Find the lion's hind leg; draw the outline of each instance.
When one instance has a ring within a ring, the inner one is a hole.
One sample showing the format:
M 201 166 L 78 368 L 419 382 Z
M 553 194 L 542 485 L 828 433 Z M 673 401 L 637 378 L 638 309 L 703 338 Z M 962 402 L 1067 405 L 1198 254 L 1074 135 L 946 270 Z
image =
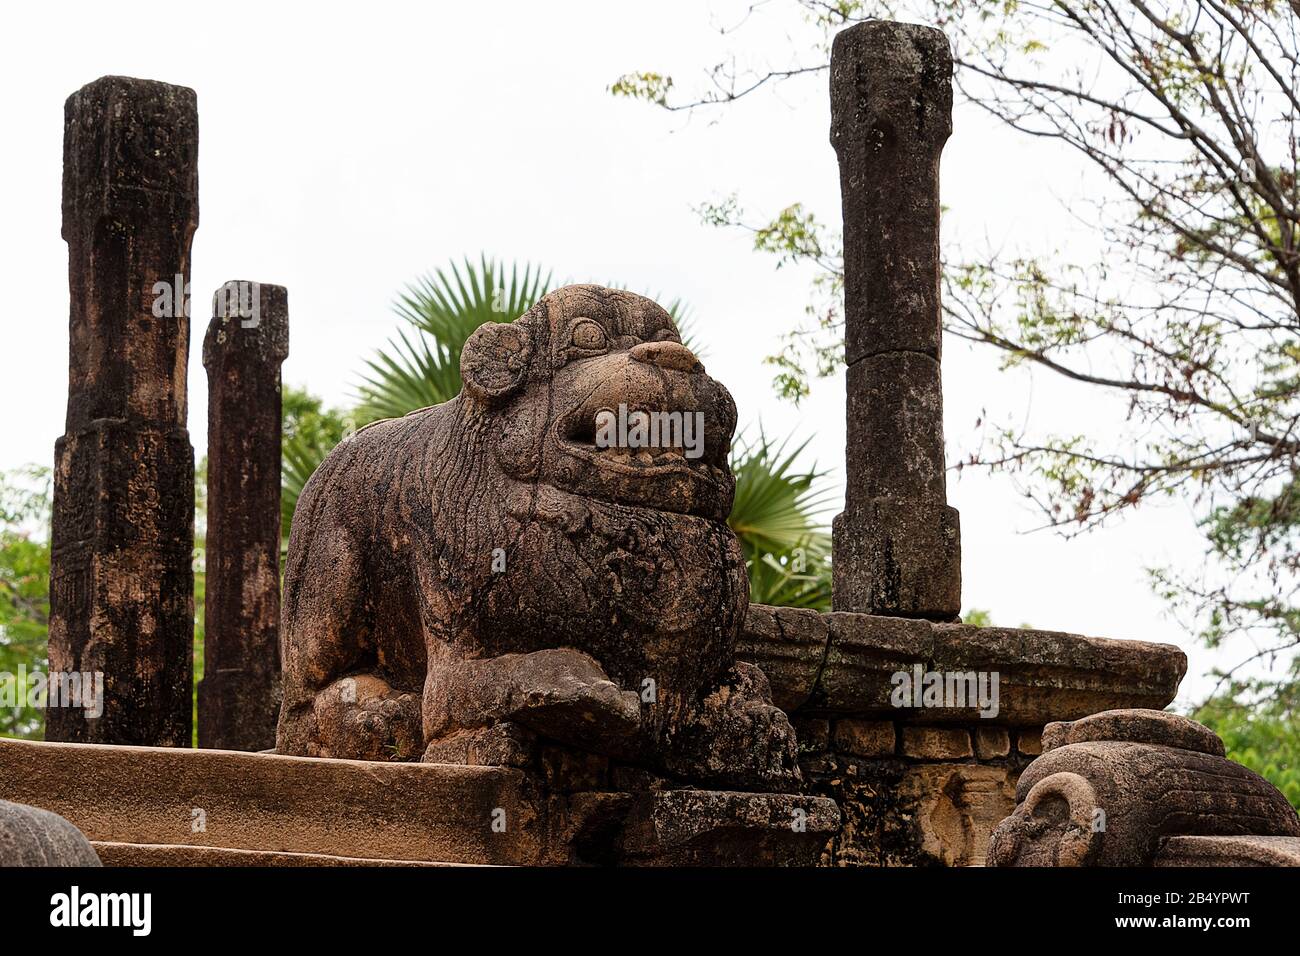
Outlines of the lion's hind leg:
M 340 678 L 315 695 L 312 708 L 318 756 L 370 760 L 419 760 L 423 748 L 420 727 L 420 703 L 418 694 L 397 691 L 379 676 L 363 673 Z

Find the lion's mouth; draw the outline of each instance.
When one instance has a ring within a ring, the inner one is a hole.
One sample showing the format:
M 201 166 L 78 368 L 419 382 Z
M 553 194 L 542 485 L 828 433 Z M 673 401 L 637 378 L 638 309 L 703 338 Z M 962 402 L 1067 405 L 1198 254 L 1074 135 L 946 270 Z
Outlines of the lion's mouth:
M 556 422 L 556 437 L 562 450 L 604 472 L 620 476 L 636 476 L 647 480 L 662 476 L 688 476 L 689 480 L 702 481 L 721 492 L 730 480 L 724 450 L 710 448 L 703 440 L 702 430 L 694 434 L 698 447 L 693 449 L 690 442 L 676 440 L 664 442 L 665 435 L 661 435 L 659 444 L 622 444 L 598 438 L 596 416 L 587 415 L 580 409 Z M 626 416 L 655 413 L 650 408 L 631 407 L 626 410 Z M 666 500 L 662 502 L 662 510 L 678 510 L 676 502 Z M 677 416 L 696 414 L 692 412 L 677 412 Z

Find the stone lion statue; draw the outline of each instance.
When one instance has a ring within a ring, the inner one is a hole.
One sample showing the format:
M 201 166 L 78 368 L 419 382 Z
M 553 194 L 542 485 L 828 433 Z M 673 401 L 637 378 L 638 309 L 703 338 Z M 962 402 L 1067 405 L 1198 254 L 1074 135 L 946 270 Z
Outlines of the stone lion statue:
M 297 504 L 286 567 L 282 635 L 283 699 L 276 744 L 280 753 L 378 760 L 399 759 L 527 767 L 546 741 L 679 781 L 751 789 L 791 789 L 799 780 L 793 731 L 757 667 L 735 661 L 734 651 L 748 601 L 747 575 L 738 541 L 726 523 L 735 490 L 727 456 L 736 421 L 735 402 L 684 345 L 669 313 L 644 296 L 582 284 L 552 292 L 514 322 L 484 324 L 468 339 L 461 356 L 462 392 L 447 403 L 368 426 L 335 448 L 307 484 Z M 699 425 L 694 444 L 610 442 L 613 421 L 671 415 Z

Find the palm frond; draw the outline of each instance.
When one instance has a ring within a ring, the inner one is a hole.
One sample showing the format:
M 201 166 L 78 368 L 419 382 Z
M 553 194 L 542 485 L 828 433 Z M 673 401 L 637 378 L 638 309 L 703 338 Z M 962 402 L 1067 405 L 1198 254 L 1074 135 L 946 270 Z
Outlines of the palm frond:
M 436 269 L 408 285 L 393 304 L 394 312 L 411 327 L 400 331 L 387 350 L 380 350 L 367 364 L 368 369 L 359 388 L 361 420 L 366 421 L 403 415 L 416 409 L 448 401 L 461 390 L 460 359 L 464 343 L 482 323 L 513 321 L 550 290 L 551 274 L 529 264 L 508 266 L 483 254 L 477 264 L 466 258 L 463 263 Z
M 794 465 L 807 444 L 807 440 L 787 453 L 788 439 L 776 445 L 762 433 L 754 443 L 738 442 L 732 454 L 731 468 L 737 479 L 736 495 L 729 522 L 750 557 L 762 552 L 785 553 L 818 536 L 825 538 L 824 525 L 817 520 L 830 503 L 830 492 L 818 483 L 827 473 L 822 471 L 795 472 Z
M 798 554 L 800 548 L 795 549 L 796 557 L 783 563 L 773 554 L 764 554 L 761 559 L 747 563 L 751 602 L 775 606 L 804 607 L 819 610 L 830 610 L 832 594 L 831 566 L 827 554 L 810 546 L 806 556 Z
M 828 610 L 831 602 L 830 537 L 820 519 L 831 501 L 831 492 L 820 483 L 826 472 L 813 468 L 808 471 L 795 471 L 796 460 L 807 445 L 807 440 L 787 452 L 788 439 L 776 445 L 760 432 L 758 440 L 749 444 L 739 440 L 732 452 L 731 468 L 736 478 L 736 497 L 728 522 L 740 541 L 748 568 L 752 602 Z

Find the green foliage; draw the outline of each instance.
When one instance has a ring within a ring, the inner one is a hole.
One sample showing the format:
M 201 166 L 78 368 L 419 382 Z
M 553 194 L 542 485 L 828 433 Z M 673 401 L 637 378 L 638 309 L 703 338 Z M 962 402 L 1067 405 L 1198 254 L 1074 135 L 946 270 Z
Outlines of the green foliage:
M 285 387 L 282 394 L 281 542 L 287 545 L 293 514 L 303 487 L 327 454 L 349 433 L 356 430 L 356 414 L 325 408 L 321 399 L 300 388 Z
M 1300 810 L 1300 697 L 1294 684 L 1280 692 L 1259 699 L 1257 688 L 1237 684 L 1224 694 L 1214 697 L 1195 712 L 1194 718 L 1214 730 L 1224 741 L 1228 757 L 1265 777 L 1282 791 L 1293 806 Z
M 635 72 L 623 75 L 608 87 L 608 91 L 614 96 L 641 100 L 662 106 L 667 104 L 667 95 L 673 84 L 672 77 L 652 72 Z
M 818 519 L 829 503 L 829 493 L 822 481 L 826 472 L 795 470 L 796 460 L 808 442 L 786 452 L 786 441 L 776 446 L 762 433 L 753 444 L 738 439 L 731 455 L 731 467 L 736 479 L 735 501 L 728 522 L 742 544 L 750 579 L 752 602 L 765 604 L 830 610 L 831 603 L 830 537 Z
M 193 565 L 194 577 L 194 622 L 192 704 L 192 746 L 198 748 L 198 687 L 204 675 L 206 568 L 206 537 L 208 458 L 205 454 L 196 466 L 195 481 L 195 544 Z
M 20 665 L 29 673 L 36 670 L 45 671 L 49 616 L 49 584 L 50 550 L 48 533 L 51 504 L 51 477 L 49 469 L 29 466 L 23 469 L 0 474 L 0 672 L 10 676 L 2 679 L 16 683 Z M 43 736 L 43 712 L 26 705 L 26 687 L 18 684 L 14 689 L 18 707 L 0 709 L 0 735 L 36 738 Z

